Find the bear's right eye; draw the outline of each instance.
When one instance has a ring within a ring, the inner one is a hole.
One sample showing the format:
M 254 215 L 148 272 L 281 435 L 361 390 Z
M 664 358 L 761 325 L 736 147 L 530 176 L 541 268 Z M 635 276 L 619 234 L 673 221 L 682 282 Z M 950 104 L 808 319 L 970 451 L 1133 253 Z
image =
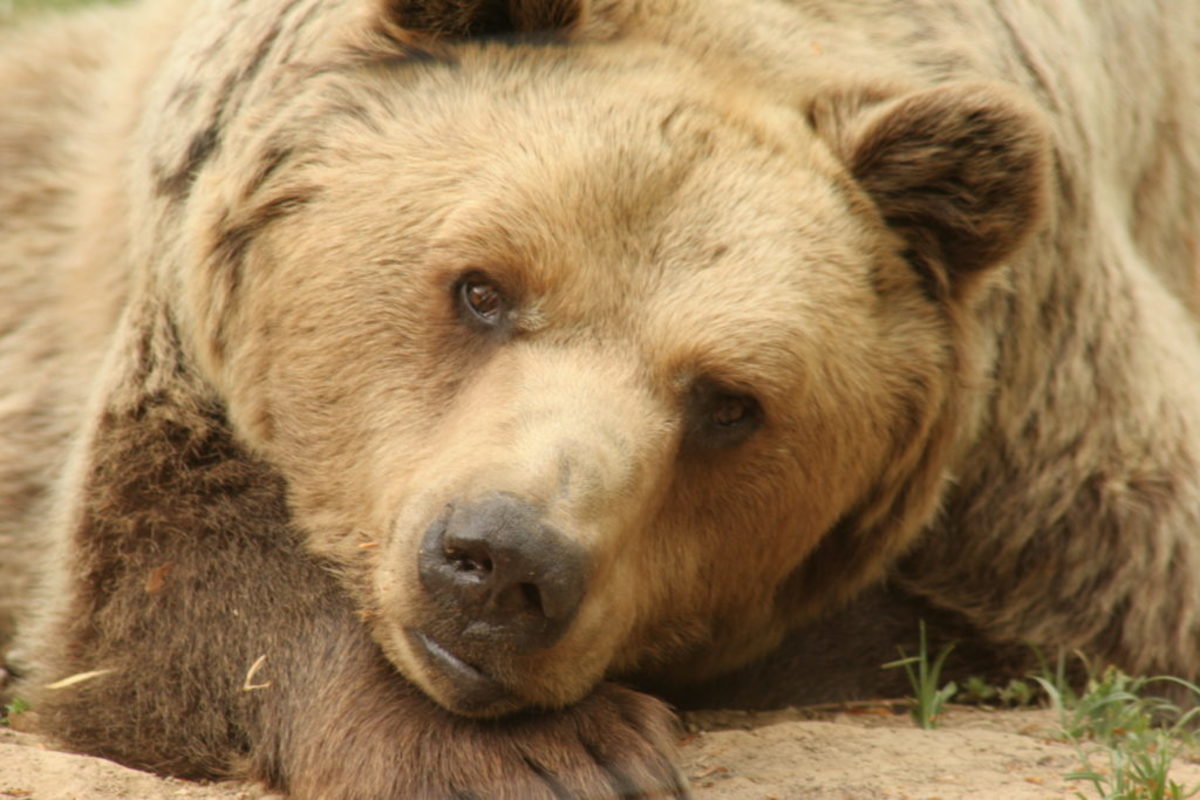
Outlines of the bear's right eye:
M 461 305 L 474 319 L 489 326 L 494 326 L 502 322 L 508 304 L 504 295 L 494 282 L 484 276 L 475 275 L 466 277 L 459 282 L 458 293 Z

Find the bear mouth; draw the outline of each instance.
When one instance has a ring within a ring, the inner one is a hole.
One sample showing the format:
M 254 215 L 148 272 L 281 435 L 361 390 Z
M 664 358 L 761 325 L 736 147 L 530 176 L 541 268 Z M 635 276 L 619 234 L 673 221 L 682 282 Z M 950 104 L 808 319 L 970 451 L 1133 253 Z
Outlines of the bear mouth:
M 436 675 L 435 681 L 439 696 L 432 698 L 452 712 L 468 716 L 495 716 L 516 710 L 526 705 L 498 681 L 484 673 L 476 667 L 464 661 L 423 632 L 414 628 L 405 628 L 405 637 L 426 670 Z

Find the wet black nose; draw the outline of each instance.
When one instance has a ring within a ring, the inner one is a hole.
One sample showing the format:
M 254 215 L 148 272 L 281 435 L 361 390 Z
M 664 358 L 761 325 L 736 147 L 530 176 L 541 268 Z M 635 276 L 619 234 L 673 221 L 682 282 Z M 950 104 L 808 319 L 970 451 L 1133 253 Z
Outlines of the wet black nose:
M 432 599 L 466 639 L 481 643 L 494 643 L 525 651 L 547 648 L 560 639 L 574 617 L 586 590 L 588 559 L 583 548 L 543 521 L 541 512 L 532 505 L 510 494 L 497 494 L 478 501 L 452 506 L 425 531 L 419 558 L 419 580 Z

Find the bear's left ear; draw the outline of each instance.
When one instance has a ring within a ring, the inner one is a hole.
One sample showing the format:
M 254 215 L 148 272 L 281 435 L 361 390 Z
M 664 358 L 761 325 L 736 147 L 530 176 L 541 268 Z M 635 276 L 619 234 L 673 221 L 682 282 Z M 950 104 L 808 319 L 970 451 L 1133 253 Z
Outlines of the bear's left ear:
M 547 33 L 569 33 L 583 24 L 587 12 L 588 0 L 379 0 L 383 18 L 398 29 L 410 34 L 429 37 L 436 40 Z
M 1041 114 L 1001 85 L 968 83 L 952 84 L 887 99 L 858 97 L 858 114 L 827 102 L 817 105 L 810 116 L 819 133 L 824 133 L 889 225 L 906 240 L 913 265 L 934 282 L 938 294 L 958 295 L 971 276 L 1011 255 L 1039 227 L 1046 213 L 1051 159 L 1048 130 Z

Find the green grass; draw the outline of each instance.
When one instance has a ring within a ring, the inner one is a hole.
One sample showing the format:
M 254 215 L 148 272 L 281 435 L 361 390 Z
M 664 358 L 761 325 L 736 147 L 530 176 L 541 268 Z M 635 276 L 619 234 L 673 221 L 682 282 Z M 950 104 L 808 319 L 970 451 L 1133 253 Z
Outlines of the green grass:
M 993 684 L 982 678 L 973 676 L 967 678 L 959 689 L 954 699 L 958 703 L 991 709 L 998 708 L 1026 708 L 1037 704 L 1043 697 L 1043 693 L 1039 685 L 1029 680 L 1014 678 L 1009 680 L 1007 684 L 1001 685 Z
M 1171 779 L 1168 773 L 1181 748 L 1179 741 L 1168 731 L 1156 730 L 1147 734 L 1130 735 L 1118 746 L 1101 748 L 1098 754 L 1078 750 L 1082 765 L 1081 769 L 1064 775 L 1068 780 L 1081 781 L 1090 785 L 1096 798 L 1103 800 L 1184 800 L 1195 796 L 1200 790 L 1200 785 L 1186 786 Z M 1090 800 L 1089 795 L 1077 791 L 1075 795 L 1083 800 Z M 1100 760 L 1100 767 L 1096 767 L 1094 759 Z
M 14 717 L 30 709 L 30 705 L 20 698 L 16 698 L 11 702 L 4 705 L 0 714 L 0 726 L 8 726 L 10 718 Z
M 968 702 L 1023 706 L 1042 698 L 1058 713 L 1060 738 L 1074 747 L 1081 765 L 1063 777 L 1081 783 L 1091 792 L 1075 791 L 1080 800 L 1185 800 L 1200 795 L 1200 784 L 1186 785 L 1172 779 L 1169 773 L 1176 757 L 1200 747 L 1200 687 L 1175 677 L 1132 677 L 1112 667 L 1098 669 L 1082 660 L 1088 678 L 1081 692 L 1075 691 L 1068 676 L 1066 657 L 1061 653 L 1052 666 L 1035 650 L 1041 668 L 1026 681 L 1014 680 L 1002 688 L 975 677 L 967 681 L 958 698 Z M 944 705 L 956 692 L 955 683 L 939 684 L 942 667 L 953 646 L 946 646 L 931 660 L 923 621 L 920 625 L 918 654 L 883 665 L 887 668 L 904 668 L 913 689 L 912 716 L 919 728 L 934 728 Z M 1154 693 L 1167 685 L 1185 688 L 1196 700 L 1186 712 Z
M 1099 671 L 1089 671 L 1089 678 L 1083 691 L 1077 695 L 1061 683 L 1054 683 L 1043 677 L 1034 677 L 1047 693 L 1051 706 L 1059 713 L 1059 722 L 1064 736 L 1072 741 L 1091 740 L 1109 746 L 1117 745 L 1132 735 L 1142 735 L 1154 729 L 1163 729 L 1181 735 L 1191 736 L 1192 721 L 1200 711 L 1198 707 L 1184 713 L 1172 703 L 1153 694 L 1155 685 L 1169 683 L 1183 687 L 1200 698 L 1200 689 L 1186 681 L 1171 677 L 1131 677 L 1112 666 Z
M 911 713 L 915 723 L 923 729 L 931 729 L 937 726 L 937 719 L 947 701 L 956 694 L 957 687 L 954 681 L 940 687 L 940 674 L 944 663 L 954 646 L 948 644 L 930 663 L 924 620 L 919 622 L 919 642 L 917 655 L 907 656 L 900 648 L 901 659 L 883 665 L 884 668 L 904 668 L 913 689 L 914 697 Z
M 1133 677 L 1109 666 L 1099 672 L 1092 671 L 1083 692 L 1076 695 L 1064 686 L 1040 677 L 1036 678 L 1048 695 L 1052 706 L 1058 713 L 1062 738 L 1075 746 L 1082 767 L 1064 777 L 1089 784 L 1094 794 L 1075 793 L 1084 800 L 1094 797 L 1104 800 L 1183 800 L 1200 794 L 1200 784 L 1187 786 L 1171 780 L 1169 771 L 1176 757 L 1196 744 L 1197 734 L 1195 722 L 1200 706 L 1184 712 L 1173 704 L 1153 694 L 1156 685 L 1169 683 L 1184 687 L 1200 701 L 1200 688 L 1174 677 Z

